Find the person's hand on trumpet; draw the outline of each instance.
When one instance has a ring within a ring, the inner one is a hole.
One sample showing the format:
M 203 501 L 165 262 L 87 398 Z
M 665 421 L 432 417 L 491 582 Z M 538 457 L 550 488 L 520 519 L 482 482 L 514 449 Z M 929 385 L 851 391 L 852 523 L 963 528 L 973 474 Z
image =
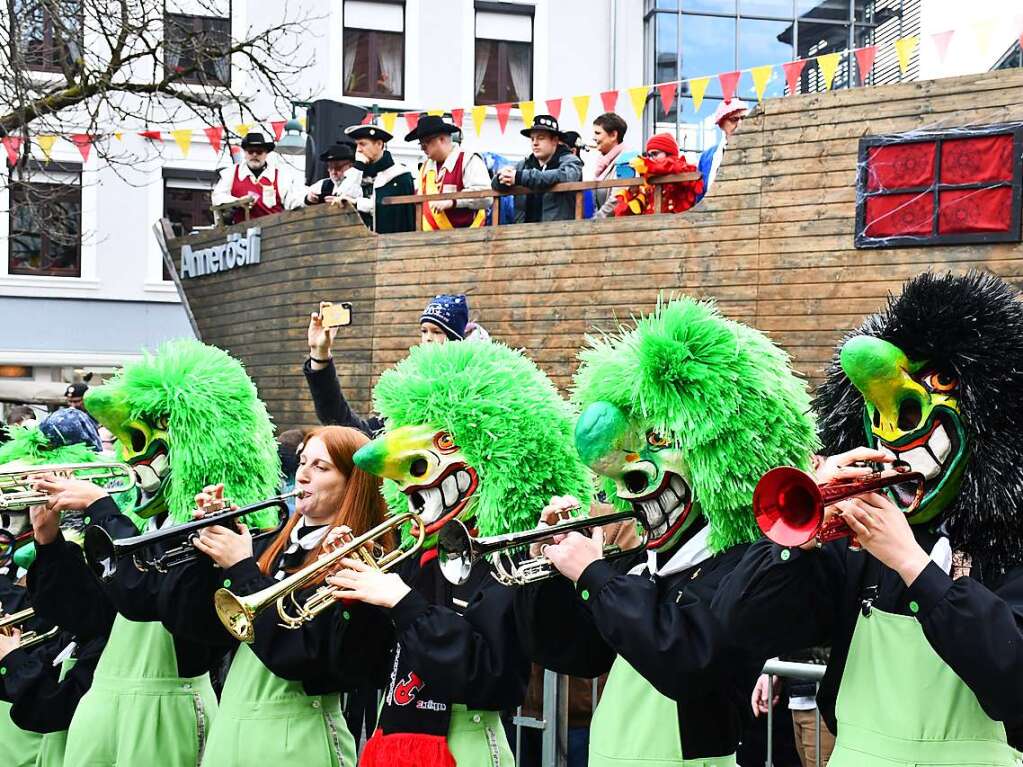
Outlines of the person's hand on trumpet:
M 398 604 L 412 589 L 395 573 L 385 573 L 363 562 L 353 558 L 345 558 L 340 561 L 341 569 L 326 578 L 326 583 L 341 590 L 336 598 L 358 601 L 389 609 Z
M 581 505 L 580 501 L 572 496 L 553 496 L 541 512 L 538 527 L 551 526 L 570 519 L 573 512 L 579 509 Z M 560 543 L 565 537 L 564 533 L 551 536 L 550 540 L 530 544 L 529 555 L 534 558 L 541 556 L 545 548 L 549 545 Z

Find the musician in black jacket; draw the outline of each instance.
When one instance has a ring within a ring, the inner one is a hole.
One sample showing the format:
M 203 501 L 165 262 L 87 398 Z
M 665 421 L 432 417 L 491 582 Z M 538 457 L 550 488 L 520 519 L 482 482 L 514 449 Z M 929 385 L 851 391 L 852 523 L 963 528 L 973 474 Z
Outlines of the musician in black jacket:
M 355 145 L 349 141 L 343 141 L 334 144 L 320 155 L 320 160 L 326 163 L 328 177 L 318 181 L 309 187 L 306 197 L 306 205 L 312 205 L 332 202 L 340 197 L 340 185 L 345 172 L 351 167 L 355 160 Z

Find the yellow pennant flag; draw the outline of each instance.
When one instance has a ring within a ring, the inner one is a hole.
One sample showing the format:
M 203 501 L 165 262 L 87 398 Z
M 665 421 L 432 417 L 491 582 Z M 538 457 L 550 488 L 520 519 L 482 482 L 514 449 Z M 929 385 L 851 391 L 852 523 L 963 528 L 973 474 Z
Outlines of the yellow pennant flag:
M 192 141 L 192 129 L 180 129 L 176 130 L 170 131 L 171 135 L 182 152 L 183 157 L 188 157 Z
M 429 110 L 431 111 L 427 111 L 427 114 L 431 116 L 435 116 L 442 117 L 444 114 L 444 110 Z
M 241 123 L 243 124 L 238 124 L 233 128 L 237 136 L 244 138 L 247 133 L 249 133 L 252 124 L 245 123 Z
M 706 91 L 710 81 L 710 77 L 703 77 L 688 80 L 690 91 L 690 95 L 693 102 L 694 111 L 699 111 L 701 105 Z
M 842 54 L 839 52 L 835 52 L 817 56 L 818 65 L 825 84 L 826 89 L 831 89 L 832 85 Z
M 394 129 L 397 116 L 397 113 L 393 112 L 385 112 L 381 114 L 381 121 L 384 128 L 389 134 L 394 135 Z
M 303 130 L 305 130 L 307 125 L 307 120 L 306 116 L 298 117 L 298 121 Z
M 482 130 L 484 121 L 486 117 L 487 109 L 485 105 L 481 105 L 477 106 L 474 106 L 471 111 L 472 119 L 475 127 L 476 135 L 480 137 Z
M 45 158 L 48 162 L 51 158 L 52 149 L 58 137 L 54 135 L 38 135 L 35 139 Z
M 770 80 L 774 70 L 773 65 L 769 64 L 752 68 L 751 73 L 758 102 L 763 100 L 763 96 L 767 85 Z
M 642 120 L 643 114 L 649 91 L 649 86 L 640 86 L 627 89 L 628 93 L 638 119 Z
M 990 47 L 990 39 L 992 34 L 995 30 L 996 20 L 985 20 L 974 23 L 974 32 L 979 52 L 983 55 L 987 54 Z
M 577 96 L 573 96 L 572 100 L 578 114 L 580 125 L 585 125 L 588 111 L 588 106 L 590 99 L 590 95 L 581 95 Z
M 118 131 L 113 134 L 116 140 L 121 141 L 122 141 L 123 137 L 123 132 Z
M 907 72 L 912 54 L 917 46 L 919 38 L 916 36 L 909 36 L 897 39 L 894 44 L 895 49 L 897 54 L 901 73 L 904 74 Z
M 527 128 L 532 125 L 535 113 L 535 101 L 524 101 L 519 103 L 519 107 L 524 124 Z

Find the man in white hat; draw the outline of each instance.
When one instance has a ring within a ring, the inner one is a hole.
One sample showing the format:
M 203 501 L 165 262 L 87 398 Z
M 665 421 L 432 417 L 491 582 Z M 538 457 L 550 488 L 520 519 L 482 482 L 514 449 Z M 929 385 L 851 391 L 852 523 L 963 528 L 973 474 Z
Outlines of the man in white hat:
M 242 140 L 240 145 L 244 153 L 244 162 L 223 169 L 210 197 L 213 205 L 239 203 L 239 209 L 235 209 L 232 224 L 244 220 L 241 203 L 250 208 L 249 218 L 256 218 L 301 207 L 304 203 L 305 190 L 292 173 L 277 167 L 268 160 L 275 147 L 275 143 L 260 132 L 249 132 Z
M 735 98 L 720 102 L 713 117 L 713 122 L 721 131 L 722 136 L 717 144 L 707 149 L 701 154 L 698 166 L 704 180 L 703 193 L 697 197 L 697 203 L 706 195 L 710 187 L 714 182 L 723 158 L 723 154 L 729 140 L 738 127 L 741 121 L 749 112 L 748 105 L 740 99 Z
M 386 149 L 386 143 L 393 138 L 391 134 L 375 124 L 350 126 L 345 129 L 345 135 L 356 143 L 355 161 L 351 168 L 345 173 L 340 185 L 340 196 L 352 202 L 368 227 L 379 234 L 410 231 L 415 230 L 415 213 L 413 204 L 389 206 L 380 204 L 388 197 L 410 195 L 415 193 L 412 174 L 406 166 L 396 161 Z

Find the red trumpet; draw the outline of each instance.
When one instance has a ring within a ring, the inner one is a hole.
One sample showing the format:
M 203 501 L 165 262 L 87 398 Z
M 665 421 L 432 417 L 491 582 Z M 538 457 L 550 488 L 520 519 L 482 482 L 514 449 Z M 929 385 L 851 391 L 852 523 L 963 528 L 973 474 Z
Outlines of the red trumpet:
M 759 481 L 753 494 L 753 509 L 758 526 L 768 538 L 782 546 L 799 546 L 815 539 L 818 545 L 852 535 L 852 531 L 840 517 L 833 517 L 825 523 L 825 507 L 852 497 L 906 483 L 916 483 L 915 499 L 903 512 L 908 515 L 917 509 L 924 495 L 925 479 L 923 474 L 898 466 L 890 472 L 876 472 L 860 478 L 836 480 L 819 485 L 811 475 L 795 467 L 778 467 L 768 471 Z M 851 545 L 856 546 L 855 537 Z

